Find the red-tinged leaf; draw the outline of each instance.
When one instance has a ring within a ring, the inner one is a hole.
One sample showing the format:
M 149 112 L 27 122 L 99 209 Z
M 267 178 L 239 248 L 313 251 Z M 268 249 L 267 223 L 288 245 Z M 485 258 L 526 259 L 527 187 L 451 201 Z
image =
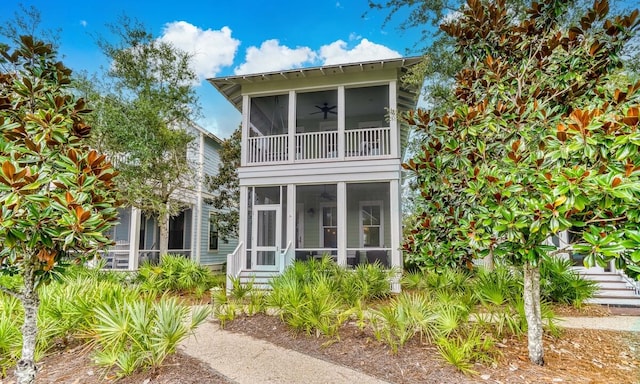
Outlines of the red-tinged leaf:
M 517 140 L 516 141 L 512 143 L 511 147 L 513 152 L 517 151 L 520 146 L 521 141 L 519 139 Z
M 614 92 L 614 101 L 618 104 L 622 102 L 626 99 L 627 95 L 627 93 L 620 90 L 621 89 L 616 89 Z
M 589 54 L 592 56 L 593 56 L 599 51 L 602 46 L 602 45 L 600 42 L 596 41 L 591 46 L 589 50 Z
M 505 187 L 507 188 L 510 187 L 513 183 L 512 181 L 509 181 L 505 183 Z
M 8 180 L 13 181 L 15 172 L 16 171 L 15 167 L 11 162 L 7 161 L 5 161 L 2 165 L 2 171 Z
M 72 203 L 74 200 L 72 195 L 68 190 L 65 195 L 65 198 L 67 205 Z
M 498 180 L 497 178 L 490 175 L 487 175 L 486 178 L 486 180 L 492 183 L 496 182 Z
M 612 188 L 616 188 L 617 186 L 621 184 L 622 181 L 620 177 L 615 177 L 612 182 L 611 184 Z

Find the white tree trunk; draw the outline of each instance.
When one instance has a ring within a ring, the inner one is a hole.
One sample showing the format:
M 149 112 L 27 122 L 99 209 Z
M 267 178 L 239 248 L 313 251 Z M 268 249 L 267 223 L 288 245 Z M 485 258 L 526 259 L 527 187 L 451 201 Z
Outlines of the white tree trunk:
M 495 265 L 493 252 L 492 248 L 489 253 L 484 259 L 484 265 L 485 269 L 489 271 L 493 271 L 495 269 Z
M 540 274 L 539 267 L 534 267 L 528 261 L 524 266 L 524 309 L 528 327 L 528 343 L 529 357 L 532 363 L 539 365 L 544 365 L 543 334 L 543 330 L 540 303 Z
M 38 295 L 35 289 L 35 274 L 32 268 L 27 267 L 23 274 L 24 284 L 23 291 L 20 296 L 24 311 L 24 322 L 22 328 L 22 334 L 23 340 L 21 358 L 17 363 L 15 374 L 17 383 L 22 384 L 29 384 L 34 383 L 37 371 L 34 359 L 36 345 L 37 331 L 37 315 L 39 303 Z
M 159 245 L 159 254 L 160 260 L 162 256 L 166 255 L 168 251 L 169 233 L 169 215 L 166 211 L 159 216 L 159 228 L 160 232 Z

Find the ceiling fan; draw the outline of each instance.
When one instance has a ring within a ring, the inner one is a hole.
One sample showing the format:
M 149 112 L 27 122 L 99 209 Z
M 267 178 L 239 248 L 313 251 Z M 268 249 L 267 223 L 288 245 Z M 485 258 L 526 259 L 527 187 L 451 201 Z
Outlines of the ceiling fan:
M 337 112 L 333 110 L 338 106 L 335 105 L 330 107 L 329 108 L 328 103 L 325 102 L 322 107 L 317 105 L 315 107 L 319 109 L 320 109 L 320 111 L 309 113 L 313 115 L 313 114 L 324 113 L 324 119 L 328 119 L 327 118 L 328 113 L 337 114 Z

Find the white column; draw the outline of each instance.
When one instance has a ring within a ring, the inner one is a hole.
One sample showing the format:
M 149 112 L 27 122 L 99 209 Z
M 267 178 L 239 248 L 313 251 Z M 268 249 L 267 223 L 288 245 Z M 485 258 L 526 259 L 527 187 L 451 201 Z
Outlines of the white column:
M 197 191 L 195 212 L 193 212 L 192 219 L 195 224 L 191 226 L 195 229 L 195 236 L 191 237 L 195 239 L 192 243 L 192 258 L 195 262 L 200 263 L 202 245 L 201 247 L 203 211 L 202 208 L 204 177 L 204 165 L 205 157 L 204 155 L 205 139 L 204 133 L 200 132 L 199 143 L 199 157 L 198 180 L 197 182 L 198 186 Z
M 297 214 L 296 209 L 297 205 L 296 200 L 296 184 L 287 184 L 287 204 L 286 221 L 287 225 L 286 232 L 286 241 L 287 243 L 283 245 L 287 247 L 290 241 L 291 247 L 289 250 L 289 254 L 285 255 L 285 268 L 289 265 L 287 264 L 296 258 L 294 257 L 289 258 L 289 255 L 295 255 L 296 235 L 296 216 Z
M 240 186 L 239 219 L 239 226 L 238 230 L 239 242 L 243 242 L 244 246 L 240 248 L 241 256 L 241 260 L 242 270 L 247 269 L 246 262 L 246 249 L 252 245 L 246 243 L 247 237 L 247 230 L 251 230 L 247 228 L 248 209 L 247 211 L 248 195 L 248 187 Z
M 288 162 L 291 163 L 295 162 L 296 148 L 295 140 L 295 136 L 297 128 L 296 113 L 296 92 L 292 90 L 289 93 L 288 116 Z
M 246 166 L 247 162 L 247 146 L 249 135 L 249 127 L 250 117 L 249 119 L 250 111 L 250 100 L 249 96 L 245 95 L 243 97 L 242 115 L 242 119 L 241 150 L 241 166 Z
M 337 112 L 337 145 L 338 157 L 340 160 L 344 160 L 345 154 L 345 90 L 345 86 L 339 86 L 338 88 L 337 103 L 338 107 Z
M 131 207 L 129 234 L 129 247 L 129 263 L 128 261 L 129 270 L 137 270 L 139 266 L 139 262 L 138 251 L 140 240 L 140 230 L 141 212 L 138 208 Z
M 398 123 L 397 115 L 398 111 L 397 104 L 397 82 L 392 80 L 389 84 L 389 117 L 390 135 L 390 139 L 391 157 L 400 157 L 400 127 Z
M 390 180 L 390 214 L 391 236 L 391 266 L 394 267 L 402 268 L 402 255 L 400 249 L 400 244 L 402 233 L 400 203 L 401 199 L 400 192 L 400 180 Z M 393 277 L 392 286 L 392 292 L 400 292 L 400 282 L 399 284 L 400 275 Z
M 346 184 L 345 182 L 337 182 L 337 223 L 338 227 L 337 238 L 337 246 L 338 250 L 337 257 L 337 264 L 345 267 L 347 259 L 346 249 L 347 243 L 347 207 Z

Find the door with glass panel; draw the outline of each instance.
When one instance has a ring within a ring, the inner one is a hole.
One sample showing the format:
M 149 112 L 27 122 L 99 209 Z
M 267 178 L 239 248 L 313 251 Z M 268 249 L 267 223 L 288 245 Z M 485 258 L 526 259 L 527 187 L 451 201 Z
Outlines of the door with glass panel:
M 252 225 L 252 265 L 254 270 L 277 270 L 280 253 L 281 225 L 281 218 L 280 205 L 258 205 L 254 206 Z

